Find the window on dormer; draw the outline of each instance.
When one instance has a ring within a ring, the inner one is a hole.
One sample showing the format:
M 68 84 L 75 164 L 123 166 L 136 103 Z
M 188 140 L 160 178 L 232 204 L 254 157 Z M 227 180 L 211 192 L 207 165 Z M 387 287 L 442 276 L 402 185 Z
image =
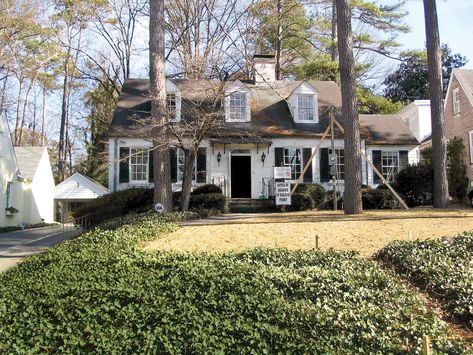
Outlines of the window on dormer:
M 235 121 L 246 121 L 247 117 L 247 97 L 246 93 L 239 92 L 235 92 L 230 94 L 229 99 L 228 120 Z
M 167 110 L 168 116 L 170 121 L 173 121 L 177 119 L 176 115 L 177 113 L 177 101 L 176 94 L 167 94 Z
M 315 104 L 314 95 L 304 94 L 299 94 L 297 97 L 297 104 L 298 102 L 297 108 L 298 112 L 297 113 L 298 120 L 303 121 L 314 121 L 315 119 Z

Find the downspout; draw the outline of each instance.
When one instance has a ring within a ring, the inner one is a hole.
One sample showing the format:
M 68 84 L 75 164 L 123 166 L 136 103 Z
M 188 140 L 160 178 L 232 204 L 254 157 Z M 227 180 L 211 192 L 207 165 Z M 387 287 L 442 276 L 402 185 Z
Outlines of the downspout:
M 365 161 L 365 166 L 366 186 L 369 187 L 369 167 L 368 169 L 369 164 Z M 366 139 L 364 141 L 365 151 L 365 155 L 368 156 L 367 150 L 367 146 Z
M 114 150 L 113 169 L 113 191 L 111 192 L 116 192 L 117 190 L 117 164 L 119 164 L 118 157 L 118 152 L 117 137 L 114 137 Z

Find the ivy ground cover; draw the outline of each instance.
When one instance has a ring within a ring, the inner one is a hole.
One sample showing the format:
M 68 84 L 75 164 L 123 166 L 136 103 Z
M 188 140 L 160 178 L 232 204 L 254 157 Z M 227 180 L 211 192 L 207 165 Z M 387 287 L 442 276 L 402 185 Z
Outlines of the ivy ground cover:
M 473 330 L 473 233 L 465 233 L 456 237 L 450 238 L 443 238 L 435 240 L 415 241 L 410 242 L 402 241 L 394 242 L 378 252 L 377 257 L 390 265 L 400 274 L 442 302 L 448 312 L 457 320 L 464 323 L 468 327 Z
M 240 253 L 216 254 L 190 254 L 166 252 L 144 252 L 141 247 L 143 242 L 156 238 L 177 228 L 172 222 L 177 216 L 151 217 L 127 217 L 130 222 L 121 221 L 119 227 L 113 223 L 83 235 L 26 261 L 0 276 L 0 353 L 76 353 L 83 352 L 116 353 L 346 353 L 420 353 L 422 334 L 428 334 L 434 339 L 433 346 L 438 352 L 461 353 L 461 345 L 453 340 L 446 324 L 424 307 L 420 299 L 373 261 L 360 258 L 353 252 L 291 251 L 283 249 L 257 249 Z

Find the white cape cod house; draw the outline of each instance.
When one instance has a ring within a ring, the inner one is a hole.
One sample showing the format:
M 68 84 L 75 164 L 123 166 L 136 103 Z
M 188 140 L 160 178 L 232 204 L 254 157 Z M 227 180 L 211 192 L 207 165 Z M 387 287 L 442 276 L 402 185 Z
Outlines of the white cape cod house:
M 0 227 L 11 226 L 17 226 L 21 224 L 35 224 L 43 222 L 50 223 L 54 221 L 54 189 L 55 185 L 48 152 L 46 147 L 14 147 L 11 138 L 5 115 L 0 110 Z
M 254 199 L 270 197 L 274 166 L 291 166 L 293 182 L 297 180 L 329 123 L 329 107 L 341 108 L 341 93 L 337 83 L 329 81 L 276 81 L 274 73 L 274 57 L 266 55 L 254 55 L 255 76 L 253 80 L 224 82 L 225 92 L 221 110 L 225 118 L 225 130 L 219 135 L 211 135 L 202 142 L 196 161 L 194 185 L 209 183 L 219 184 L 229 198 L 249 198 Z M 145 138 L 140 120 L 150 118 L 149 80 L 131 79 L 125 81 L 109 133 L 109 189 L 114 191 L 135 186 L 152 187 L 152 161 L 149 149 L 152 145 L 151 140 Z M 418 161 L 418 141 L 398 115 L 360 115 L 362 143 L 362 149 L 387 180 L 392 180 L 403 167 Z M 177 79 L 167 81 L 168 104 L 174 109 L 174 124 L 178 125 L 185 115 L 181 108 L 186 102 L 204 99 L 215 85 L 223 83 L 212 80 L 197 80 Z M 319 153 L 312 159 L 310 167 L 302 178 L 305 183 L 318 182 L 327 189 L 331 188 L 329 161 L 331 141 L 327 139 L 322 144 Z M 182 151 L 170 148 L 173 190 L 180 190 L 184 158 Z M 343 137 L 340 132 L 336 135 L 335 146 L 337 173 L 341 191 L 343 192 L 344 168 L 344 148 Z M 374 187 L 381 183 L 368 164 L 363 163 L 363 184 Z M 343 126 L 343 118 L 338 115 L 337 119 Z

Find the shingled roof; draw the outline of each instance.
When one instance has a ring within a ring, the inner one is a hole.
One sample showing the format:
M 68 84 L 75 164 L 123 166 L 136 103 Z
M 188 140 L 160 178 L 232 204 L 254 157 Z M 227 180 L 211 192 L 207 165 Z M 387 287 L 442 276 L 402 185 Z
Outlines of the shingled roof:
M 334 81 L 310 81 L 309 83 L 317 90 L 318 96 L 319 122 L 315 124 L 307 124 L 295 123 L 286 101 L 294 90 L 304 81 L 277 81 L 269 85 L 256 85 L 252 82 L 241 82 L 250 92 L 251 122 L 233 123 L 225 123 L 226 130 L 219 134 L 231 135 L 237 132 L 249 132 L 255 136 L 268 138 L 275 137 L 314 137 L 321 136 L 327 126 L 329 119 L 327 107 L 333 106 L 340 111 L 341 105 L 341 95 L 339 86 Z M 149 80 L 139 79 L 127 79 L 124 84 L 113 118 L 109 136 L 116 137 L 142 137 L 149 129 L 142 124 L 150 117 L 151 105 L 149 97 Z M 361 115 L 361 136 L 371 143 L 388 144 L 418 144 L 417 140 L 411 135 L 398 116 L 376 115 L 371 118 L 366 115 Z M 221 87 L 222 82 L 215 80 L 200 80 L 172 79 L 181 93 L 183 106 L 187 102 L 204 100 L 215 93 Z M 343 126 L 343 118 L 338 114 L 337 118 Z M 374 122 L 374 118 L 378 118 L 384 123 Z
M 27 179 L 32 181 L 35 175 L 42 156 L 46 148 L 41 146 L 29 146 L 25 147 L 16 147 L 14 148 L 18 163 L 20 171 L 21 176 Z

